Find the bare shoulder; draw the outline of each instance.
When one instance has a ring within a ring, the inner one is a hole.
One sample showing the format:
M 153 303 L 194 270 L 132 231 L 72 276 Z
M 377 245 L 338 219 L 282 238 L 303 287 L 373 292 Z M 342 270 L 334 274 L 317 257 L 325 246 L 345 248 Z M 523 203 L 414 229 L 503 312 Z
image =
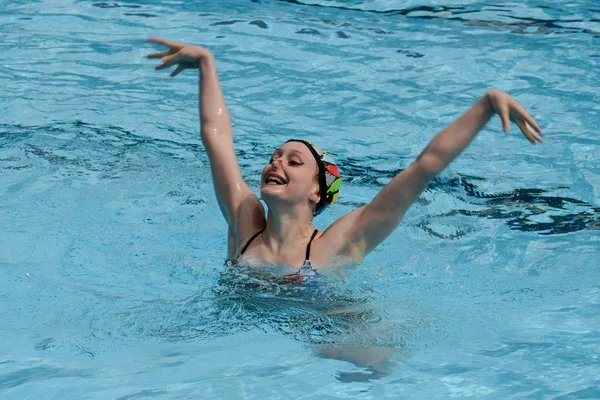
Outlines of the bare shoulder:
M 332 259 L 339 256 L 347 257 L 356 262 L 362 262 L 363 255 L 354 250 L 357 248 L 352 243 L 354 235 L 352 234 L 352 230 L 356 225 L 356 221 L 360 218 L 364 211 L 365 207 L 362 207 L 345 215 L 338 219 L 325 230 L 319 238 L 322 242 L 326 244 L 327 251 Z
M 236 249 L 235 252 L 239 251 L 239 248 L 253 235 L 257 232 L 265 228 L 266 224 L 265 211 L 263 205 L 254 193 L 250 192 L 240 203 L 236 213 L 234 226 L 229 227 L 231 233 L 229 237 L 229 249 Z

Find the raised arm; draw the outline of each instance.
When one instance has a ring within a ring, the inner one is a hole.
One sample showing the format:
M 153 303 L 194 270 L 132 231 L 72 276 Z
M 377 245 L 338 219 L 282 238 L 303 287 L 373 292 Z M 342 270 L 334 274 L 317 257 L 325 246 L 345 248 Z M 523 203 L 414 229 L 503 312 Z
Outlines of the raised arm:
M 217 73 L 215 61 L 211 52 L 202 47 L 156 38 L 151 38 L 147 41 L 167 46 L 169 50 L 158 53 L 150 54 L 147 58 L 160 58 L 163 63 L 155 68 L 160 70 L 177 65 L 171 76 L 175 76 L 185 69 L 199 69 L 200 124 L 201 138 L 209 157 L 214 187 L 220 209 L 229 226 L 229 239 L 235 238 L 237 243 L 238 234 L 244 237 L 264 225 L 264 211 L 258 199 L 243 180 L 234 149 L 230 116 L 224 100 Z M 230 241 L 230 256 L 232 246 L 236 247 Z M 244 218 L 239 217 L 244 214 Z
M 369 204 L 343 217 L 332 225 L 331 229 L 344 235 L 345 241 L 343 252 L 358 262 L 386 238 L 397 226 L 408 209 L 427 186 L 429 182 L 463 151 L 494 114 L 498 113 L 502 121 L 504 131 L 508 131 L 511 119 L 516 123 L 530 143 L 542 142 L 540 128 L 533 119 L 519 103 L 503 91 L 492 90 L 480 99 L 465 113 L 436 136 L 410 166 L 394 177 Z

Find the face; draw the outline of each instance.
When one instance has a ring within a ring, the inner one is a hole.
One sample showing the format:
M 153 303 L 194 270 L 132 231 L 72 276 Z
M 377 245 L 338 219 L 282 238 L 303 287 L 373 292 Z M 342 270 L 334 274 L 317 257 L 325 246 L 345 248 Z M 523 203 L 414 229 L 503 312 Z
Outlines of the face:
M 318 164 L 310 151 L 304 143 L 296 142 L 288 142 L 275 151 L 271 157 L 269 164 L 266 165 L 261 174 L 261 197 L 268 203 L 273 200 L 283 201 L 292 205 L 304 202 L 311 202 L 316 204 L 319 199 L 318 193 L 319 189 L 318 180 Z

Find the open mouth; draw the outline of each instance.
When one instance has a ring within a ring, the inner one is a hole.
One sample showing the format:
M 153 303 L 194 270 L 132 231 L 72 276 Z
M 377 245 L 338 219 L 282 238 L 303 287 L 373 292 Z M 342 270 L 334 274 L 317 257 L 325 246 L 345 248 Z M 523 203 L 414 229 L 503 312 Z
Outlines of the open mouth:
M 273 173 L 268 173 L 265 179 L 265 183 L 268 184 L 283 185 L 287 183 L 285 179 L 281 176 L 277 174 Z

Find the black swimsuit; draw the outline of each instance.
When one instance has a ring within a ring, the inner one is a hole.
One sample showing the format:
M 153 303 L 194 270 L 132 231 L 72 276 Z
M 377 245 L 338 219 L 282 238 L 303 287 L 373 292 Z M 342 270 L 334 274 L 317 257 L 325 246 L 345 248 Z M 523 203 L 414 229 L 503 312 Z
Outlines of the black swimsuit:
M 299 272 L 303 272 L 312 271 L 314 272 L 312 266 L 310 258 L 310 251 L 312 242 L 318 233 L 318 229 L 315 229 L 308 243 L 306 248 L 305 259 L 304 263 Z M 254 234 L 247 242 L 234 260 L 235 264 L 239 263 L 239 259 L 252 242 L 265 230 L 263 229 Z

